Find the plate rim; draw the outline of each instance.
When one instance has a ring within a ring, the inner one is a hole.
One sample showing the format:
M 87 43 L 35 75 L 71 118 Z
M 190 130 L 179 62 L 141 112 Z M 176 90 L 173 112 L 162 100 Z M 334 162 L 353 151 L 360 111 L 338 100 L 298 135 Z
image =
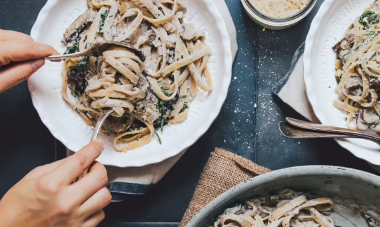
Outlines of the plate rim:
M 220 14 L 215 3 L 211 0 L 202 0 L 206 5 L 209 10 L 208 11 L 212 14 L 215 19 L 215 24 L 219 31 L 220 31 L 221 39 L 225 51 L 225 55 L 221 64 L 224 66 L 225 75 L 220 78 L 223 86 L 221 87 L 215 102 L 215 107 L 213 111 L 209 113 L 207 117 L 194 133 L 181 143 L 179 147 L 175 149 L 171 149 L 163 155 L 160 153 L 154 156 L 148 156 L 143 159 L 136 160 L 132 163 L 128 163 L 128 165 L 121 163 L 102 163 L 108 166 L 112 166 L 124 168 L 127 167 L 141 167 L 153 164 L 156 164 L 173 157 L 183 152 L 199 140 L 199 138 L 205 134 L 220 113 L 228 93 L 232 76 L 232 68 L 233 60 L 230 39 L 224 20 Z M 65 147 L 71 150 L 70 144 L 65 142 L 65 140 L 59 130 L 51 125 L 50 120 L 46 117 L 46 113 L 40 109 L 41 102 L 37 102 L 30 85 L 30 81 L 28 79 L 28 87 L 32 98 L 32 102 L 39 115 L 41 120 L 45 125 L 54 137 L 63 143 Z M 41 10 L 31 30 L 31 37 L 35 38 L 39 36 L 40 34 L 41 27 L 47 19 L 48 15 L 51 10 L 59 0 L 48 0 L 44 7 Z
M 318 11 L 311 24 L 305 43 L 305 49 L 303 62 L 304 64 L 304 79 L 306 87 L 306 93 L 315 114 L 322 124 L 327 121 L 322 110 L 319 106 L 317 101 L 317 97 L 315 93 L 312 88 L 312 73 L 310 72 L 311 68 L 311 61 L 312 49 L 314 45 L 315 36 L 320 26 L 322 21 L 326 15 L 332 5 L 336 0 L 325 0 L 320 7 Z M 347 150 L 356 157 L 366 161 L 375 165 L 380 165 L 380 154 L 378 160 L 371 159 L 365 155 L 362 155 L 362 152 L 355 152 L 351 150 L 358 149 L 368 149 L 357 145 L 346 139 L 335 139 L 336 142 L 342 147 Z

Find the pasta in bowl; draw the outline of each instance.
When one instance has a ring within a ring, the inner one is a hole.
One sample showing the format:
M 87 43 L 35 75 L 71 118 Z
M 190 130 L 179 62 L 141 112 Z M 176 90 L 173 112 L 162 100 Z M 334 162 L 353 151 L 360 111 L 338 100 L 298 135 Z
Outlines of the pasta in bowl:
M 286 189 L 281 190 L 275 195 L 250 199 L 245 202 L 245 204 L 240 204 L 234 207 L 226 209 L 223 214 L 219 216 L 218 220 L 214 223 L 214 227 L 231 227 L 235 226 L 248 227 L 267 227 L 265 226 L 276 227 L 334 227 L 333 221 L 329 214 L 333 211 L 334 203 L 330 198 L 318 198 L 312 199 L 310 195 L 306 193 L 297 192 L 291 189 Z
M 102 55 L 67 59 L 62 73 L 63 77 L 62 94 L 64 99 L 83 119 L 90 127 L 95 125 L 102 109 L 111 107 L 115 113 L 107 119 L 102 129 L 102 133 L 115 133 L 114 145 L 115 151 L 124 152 L 138 148 L 150 142 L 157 128 L 163 128 L 165 123 L 176 124 L 183 122 L 186 118 L 190 104 L 198 92 L 198 87 L 207 92 L 212 91 L 212 79 L 207 64 L 211 48 L 206 46 L 202 42 L 205 38 L 204 31 L 196 33 L 195 28 L 190 24 L 183 23 L 183 16 L 186 11 L 186 6 L 177 3 L 177 0 L 160 2 L 150 0 L 114 1 L 97 2 L 93 0 L 88 2 L 90 9 L 79 17 L 65 32 L 63 41 L 68 47 L 66 53 L 72 53 L 85 50 L 96 43 L 107 41 L 115 41 L 129 43 L 142 52 L 141 58 L 127 48 L 114 46 L 105 51 Z M 79 101 L 75 103 L 68 98 L 67 87 Z M 118 145 L 125 142 L 126 146 Z
M 303 166 L 278 170 L 254 177 L 231 188 L 216 198 L 204 196 L 199 200 L 210 202 L 187 223 L 185 227 L 296 227 L 334 227 L 338 226 L 351 227 L 364 227 L 379 226 L 380 222 L 378 199 L 378 193 L 379 177 L 365 172 L 341 167 L 323 166 Z M 230 180 L 226 178 L 218 186 Z M 197 212 L 197 207 L 191 210 Z
M 116 114 L 109 119 L 100 137 L 106 141 L 106 148 L 98 160 L 104 164 L 121 167 L 142 166 L 159 162 L 178 154 L 191 145 L 206 131 L 219 113 L 227 94 L 231 77 L 232 57 L 229 38 L 225 25 L 212 0 L 178 1 L 175 13 L 182 31 L 177 33 L 174 29 L 175 23 L 171 21 L 172 28 L 168 31 L 162 26 L 145 21 L 144 17 L 155 18 L 147 9 L 141 6 L 137 7 L 143 14 L 143 20 L 129 39 L 120 42 L 128 44 L 133 48 L 110 47 L 110 49 L 86 59 L 71 59 L 61 63 L 48 63 L 28 81 L 33 103 L 43 122 L 56 138 L 60 140 L 68 149 L 76 151 L 87 144 L 91 137 L 94 128 L 86 124 L 93 124 L 97 117 L 96 113 L 102 110 L 101 106 L 111 106 L 105 108 L 113 108 L 117 105 L 121 105 L 125 116 L 119 119 Z M 91 28 L 98 29 L 93 23 L 98 21 L 100 26 L 108 26 L 104 13 L 113 7 L 106 5 L 102 14 L 105 19 L 95 20 L 102 7 L 98 9 L 90 8 L 86 1 L 66 0 L 68 1 L 49 0 L 41 12 L 32 31 L 32 37 L 38 42 L 50 44 L 60 52 L 71 53 L 86 49 L 86 40 L 95 40 L 94 43 L 105 42 L 104 33 L 93 38 Z M 125 17 L 125 24 L 119 24 L 122 15 L 114 21 L 118 26 L 111 26 L 112 41 L 115 41 L 122 25 L 129 27 L 137 18 L 136 10 L 132 9 L 133 4 L 123 6 L 126 1 L 119 1 L 121 11 L 130 9 L 132 15 Z M 127 70 L 128 76 L 133 80 L 133 76 L 138 76 L 140 81 L 131 81 L 105 60 L 115 63 L 108 53 L 124 54 L 123 57 L 111 55 L 117 62 L 122 62 L 120 67 Z M 176 46 L 181 44 L 187 48 L 184 54 L 191 58 L 189 63 L 185 63 L 189 58 L 181 55 L 181 61 L 174 62 Z M 160 37 L 156 41 L 155 30 L 161 36 L 166 32 L 168 40 L 162 43 Z M 167 11 L 171 14 L 175 1 L 164 3 Z M 135 47 L 143 32 L 149 37 L 145 42 L 141 37 L 139 49 Z M 198 71 L 200 87 L 191 72 L 191 68 Z M 123 152 L 115 152 L 114 139 L 123 133 L 129 133 L 116 141 L 116 148 Z M 98 81 L 106 74 L 108 79 L 115 79 L 115 82 Z M 121 95 L 121 98 L 105 97 L 110 94 Z M 138 58 L 124 57 L 127 53 L 133 54 Z M 178 33 L 182 43 L 175 44 Z M 100 58 L 105 65 L 99 64 L 95 60 Z M 72 29 L 75 23 L 81 30 Z M 126 101 L 118 104 L 113 99 Z M 143 54 L 150 49 L 151 55 Z M 163 100 L 158 97 L 163 95 L 167 96 Z M 61 42 L 63 33 L 65 45 Z M 209 89 L 213 92 L 205 92 L 204 89 Z M 182 27 L 189 28 L 186 33 Z M 102 86 L 95 90 L 97 84 Z M 154 131 L 160 138 L 150 132 Z M 180 85 L 176 86 L 175 78 Z M 149 121 L 150 128 L 145 124 Z M 46 34 L 45 30 L 52 31 Z M 167 52 L 164 56 L 161 51 Z M 67 84 L 64 90 L 63 83 Z M 88 72 L 95 73 L 90 76 Z M 161 49 L 164 43 L 165 49 Z M 177 68 L 177 64 L 183 64 Z M 116 75 L 112 74 L 116 70 Z M 152 104 L 156 100 L 156 105 Z

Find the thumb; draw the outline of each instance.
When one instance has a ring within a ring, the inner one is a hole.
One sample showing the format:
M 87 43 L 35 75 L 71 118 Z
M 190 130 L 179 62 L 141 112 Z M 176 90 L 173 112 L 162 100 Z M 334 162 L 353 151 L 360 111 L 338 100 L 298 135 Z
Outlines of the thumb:
M 45 60 L 43 58 L 41 59 L 37 59 L 21 62 L 18 63 L 5 68 L 0 70 L 0 93 L 1 93 L 10 88 L 22 82 L 27 79 L 45 64 Z

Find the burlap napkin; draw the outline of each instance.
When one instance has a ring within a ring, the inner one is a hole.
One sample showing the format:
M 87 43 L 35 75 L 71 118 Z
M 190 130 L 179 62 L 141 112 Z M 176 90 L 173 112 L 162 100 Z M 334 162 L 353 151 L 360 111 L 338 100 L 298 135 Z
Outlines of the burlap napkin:
M 218 196 L 234 186 L 256 176 L 269 172 L 270 170 L 256 164 L 249 160 L 225 150 L 216 147 L 216 151 L 212 153 L 204 169 L 199 182 L 196 188 L 194 195 L 186 212 L 182 220 L 180 227 L 185 226 L 197 213 Z

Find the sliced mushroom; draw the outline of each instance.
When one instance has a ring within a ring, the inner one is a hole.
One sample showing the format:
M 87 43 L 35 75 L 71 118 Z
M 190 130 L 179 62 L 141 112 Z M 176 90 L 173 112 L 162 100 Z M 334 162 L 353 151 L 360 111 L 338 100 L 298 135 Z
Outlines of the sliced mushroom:
M 370 128 L 372 130 L 376 132 L 380 132 L 380 124 L 373 124 L 375 125 L 371 125 Z
M 192 40 L 195 36 L 195 29 L 193 25 L 189 24 L 183 24 L 182 28 L 183 28 L 180 34 L 183 39 L 188 40 Z
M 88 25 L 92 22 L 93 22 L 97 14 L 98 13 L 91 9 L 89 9 L 89 10 L 76 19 L 66 30 L 64 34 L 64 38 L 63 43 L 66 45 L 74 41 L 78 38 L 79 34 L 83 32 Z
M 348 89 L 355 88 L 361 86 L 362 86 L 362 82 L 361 78 L 357 75 L 353 75 L 355 76 L 351 76 L 347 82 L 346 87 Z
M 343 38 L 342 40 L 337 43 L 337 44 L 333 46 L 333 50 L 338 53 L 342 48 L 341 45 L 343 41 L 346 41 L 346 38 Z
M 153 93 L 151 89 L 147 89 L 146 98 L 136 103 L 136 108 L 134 112 L 134 116 L 141 121 L 146 121 L 150 123 L 152 123 L 158 119 L 161 115 L 159 108 L 157 108 L 158 100 L 154 93 Z
M 376 124 L 380 123 L 380 118 L 378 114 L 376 113 L 374 108 L 365 108 L 363 112 L 363 118 L 366 123 L 371 124 Z
M 375 10 L 380 10 L 380 1 L 379 0 L 375 1 L 372 5 L 372 8 Z
M 357 34 L 357 29 L 358 28 L 354 27 L 350 29 L 346 36 L 346 40 L 349 44 L 351 47 L 355 41 L 356 38 L 358 33 Z
M 364 131 L 368 129 L 369 125 L 364 121 L 363 116 L 363 111 L 362 109 L 357 117 L 356 122 L 358 129 Z

